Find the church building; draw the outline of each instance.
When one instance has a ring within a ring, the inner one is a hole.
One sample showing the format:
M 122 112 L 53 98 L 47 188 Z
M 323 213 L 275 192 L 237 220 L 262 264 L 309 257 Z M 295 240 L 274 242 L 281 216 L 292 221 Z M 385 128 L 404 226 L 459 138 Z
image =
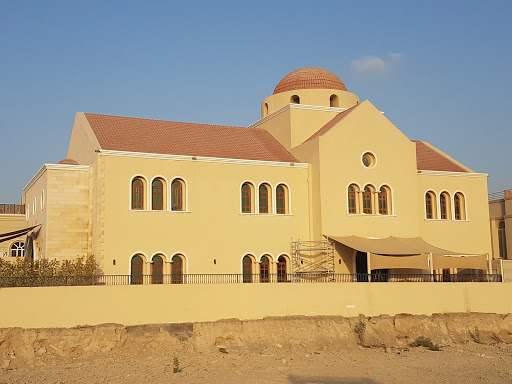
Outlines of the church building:
M 132 283 L 180 283 L 197 274 L 230 274 L 243 276 L 243 282 L 288 281 L 291 275 L 318 276 L 366 274 L 358 280 L 379 279 L 386 282 L 391 275 L 442 273 L 485 273 L 489 270 L 491 247 L 487 198 L 487 174 L 475 172 L 427 142 L 409 139 L 368 100 L 362 101 L 334 74 L 324 69 L 308 67 L 288 73 L 261 104 L 261 119 L 248 127 L 238 127 L 155 120 L 77 112 L 66 158 L 57 164 L 45 164 L 24 189 L 22 199 L 26 209 L 27 227 L 37 226 L 28 236 L 33 257 L 63 260 L 94 254 L 104 275 L 130 275 Z

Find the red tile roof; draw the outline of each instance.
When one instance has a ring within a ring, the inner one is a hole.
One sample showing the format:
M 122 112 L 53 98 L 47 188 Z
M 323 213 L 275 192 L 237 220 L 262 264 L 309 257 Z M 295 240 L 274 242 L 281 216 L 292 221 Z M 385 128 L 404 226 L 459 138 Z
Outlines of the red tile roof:
M 296 158 L 288 151 L 268 132 L 262 129 L 166 121 L 84 113 L 100 145 L 101 149 L 134 152 L 224 158 L 287 162 L 299 162 Z
M 304 67 L 296 70 L 286 75 L 277 85 L 273 93 L 274 94 L 292 90 L 307 89 L 337 89 L 347 91 L 346 87 L 339 77 L 324 69 L 316 67 Z
M 337 114 L 334 118 L 329 121 L 321 128 L 317 131 L 304 142 L 307 142 L 319 136 L 323 135 L 329 131 L 338 123 L 342 120 L 353 111 L 356 107 L 360 105 L 361 104 L 357 104 L 352 107 L 351 107 L 344 111 Z
M 468 169 L 461 166 L 448 156 L 441 151 L 425 142 L 416 140 L 412 140 L 416 145 L 416 153 L 417 169 L 420 170 L 446 171 L 453 172 L 468 172 Z

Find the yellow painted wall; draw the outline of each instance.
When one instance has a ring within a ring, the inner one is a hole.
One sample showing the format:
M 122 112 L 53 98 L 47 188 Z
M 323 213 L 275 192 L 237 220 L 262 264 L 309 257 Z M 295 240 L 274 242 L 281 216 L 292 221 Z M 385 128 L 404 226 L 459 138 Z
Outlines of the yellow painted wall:
M 343 110 L 336 108 L 311 109 L 307 106 L 290 104 L 285 107 L 284 110 L 277 114 L 261 120 L 251 125 L 251 127 L 264 129 L 271 133 L 284 147 L 290 151 L 294 148 L 300 145 Z
M 321 182 L 321 195 L 316 197 L 329 204 L 322 204 L 322 232 L 327 235 L 337 236 L 386 237 L 393 235 L 399 237 L 412 237 L 418 233 L 418 218 L 414 212 L 417 204 L 415 146 L 374 107 L 369 101 L 365 101 L 341 121 L 344 122 L 320 138 L 319 143 Z M 368 182 L 377 189 L 384 184 L 392 189 L 392 215 L 380 215 L 348 214 L 347 197 L 347 188 L 352 183 L 357 183 L 362 190 Z M 361 160 L 363 153 L 371 151 L 376 157 L 376 165 L 372 168 L 365 167 Z
M 308 197 L 308 169 L 289 165 L 275 166 L 217 163 L 189 160 L 185 161 L 101 155 L 104 171 L 104 192 L 100 193 L 107 203 L 104 208 L 103 249 L 100 257 L 106 261 L 103 269 L 106 274 L 129 274 L 131 256 L 137 253 L 143 253 L 149 261 L 154 254 L 162 253 L 169 262 L 175 252 L 184 255 L 187 261 L 185 271 L 189 273 L 242 273 L 242 257 L 249 252 L 257 258 L 268 252 L 276 262 L 280 253 L 290 256 L 290 242 L 293 237 L 307 239 L 309 234 Z M 144 176 L 147 180 L 146 196 L 149 196 L 149 187 L 153 178 L 160 177 L 166 180 L 167 188 L 175 177 L 181 177 L 187 184 L 187 210 L 182 212 L 167 210 L 161 211 L 141 210 L 130 210 L 130 188 L 132 178 L 138 175 Z M 241 214 L 240 188 L 244 181 L 252 181 L 257 191 L 259 183 L 266 182 L 272 186 L 273 192 L 279 183 L 284 183 L 290 187 L 291 214 Z M 149 263 L 145 273 L 150 273 Z
M 268 316 L 289 316 L 294 315 L 317 316 L 340 316 L 353 317 L 362 314 L 369 316 L 384 314 L 394 315 L 401 313 L 430 315 L 434 313 L 468 312 L 497 313 L 503 314 L 512 313 L 512 283 L 305 283 L 301 284 L 252 284 L 166 285 L 71 287 L 17 288 L 0 288 L 0 307 L 10 309 L 0 312 L 0 328 L 15 327 L 33 328 L 52 327 L 71 327 L 79 325 L 93 325 L 105 323 L 117 323 L 127 325 L 211 321 L 230 318 L 247 319 L 258 319 Z
M 96 157 L 95 150 L 100 149 L 100 145 L 91 128 L 83 112 L 78 112 L 76 113 L 67 154 L 67 158 L 75 160 L 80 164 L 93 164 Z
M 418 178 L 419 184 L 418 190 L 420 199 L 418 205 L 418 214 L 420 226 L 420 232 L 425 240 L 439 247 L 459 252 L 465 252 L 469 251 L 479 254 L 491 254 L 491 248 L 489 224 L 489 214 L 487 200 L 487 179 L 486 175 L 474 177 L 462 177 L 456 174 L 452 175 L 419 174 Z M 453 200 L 455 192 L 461 192 L 465 195 L 467 220 L 435 220 L 425 219 L 424 197 L 427 190 L 433 190 L 439 199 L 440 191 L 447 191 Z

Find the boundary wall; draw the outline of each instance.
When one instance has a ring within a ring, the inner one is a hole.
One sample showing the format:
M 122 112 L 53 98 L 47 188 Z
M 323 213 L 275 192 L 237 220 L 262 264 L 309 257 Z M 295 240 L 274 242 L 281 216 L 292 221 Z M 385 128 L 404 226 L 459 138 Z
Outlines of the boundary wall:
M 472 312 L 505 314 L 512 313 L 512 283 L 354 283 L 258 284 L 160 285 L 5 288 L 0 288 L 0 328 L 16 327 L 31 328 L 66 327 L 112 323 L 131 325 L 166 323 L 201 322 L 233 318 L 244 320 L 286 316 L 337 316 L 352 317 L 360 315 L 375 316 L 383 314 L 394 315 L 402 313 L 417 315 L 430 315 L 436 313 Z

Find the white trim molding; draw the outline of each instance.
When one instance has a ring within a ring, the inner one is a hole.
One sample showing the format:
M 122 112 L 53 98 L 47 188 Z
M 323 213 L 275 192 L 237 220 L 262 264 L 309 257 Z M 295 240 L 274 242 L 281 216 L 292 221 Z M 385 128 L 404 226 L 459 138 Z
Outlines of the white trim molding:
M 268 166 L 279 167 L 308 168 L 309 163 L 285 162 L 258 160 L 240 159 L 220 158 L 196 156 L 178 155 L 147 153 L 120 151 L 110 150 L 98 150 L 99 155 L 110 156 L 138 158 L 156 159 L 180 161 L 188 161 L 214 163 L 224 163 L 244 165 Z
M 460 172 L 440 171 L 424 170 L 418 170 L 418 174 L 421 175 L 443 176 L 460 177 L 466 177 L 479 178 L 488 177 L 487 173 L 462 172 Z
M 347 110 L 347 108 L 342 108 L 321 106 L 300 104 L 290 103 L 268 115 L 248 126 L 248 128 L 255 128 L 287 110 L 292 109 L 312 110 L 339 113 Z

